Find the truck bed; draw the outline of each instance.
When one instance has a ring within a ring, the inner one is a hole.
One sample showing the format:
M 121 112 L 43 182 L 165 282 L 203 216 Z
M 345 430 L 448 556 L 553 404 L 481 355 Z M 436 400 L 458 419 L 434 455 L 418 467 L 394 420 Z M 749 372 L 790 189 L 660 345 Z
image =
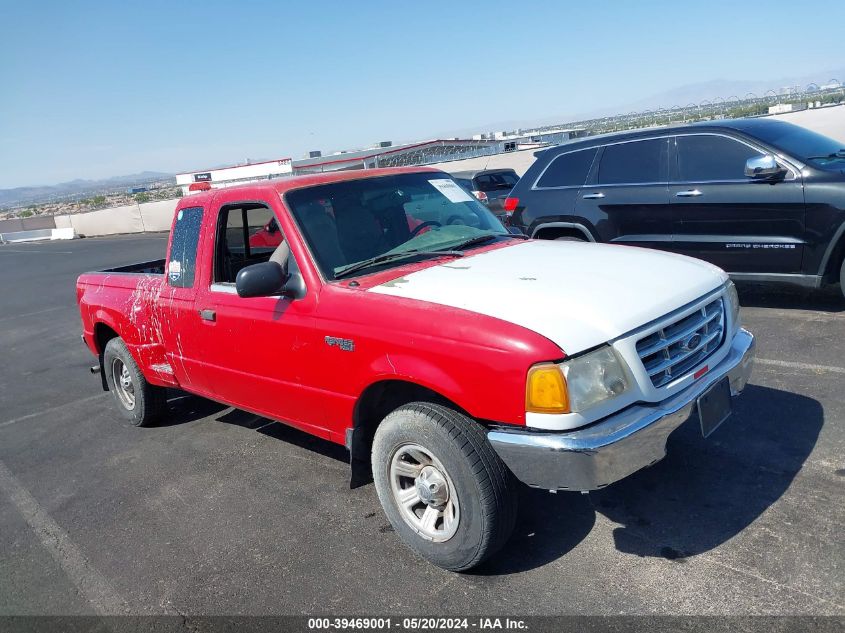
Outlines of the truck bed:
M 126 273 L 145 274 L 164 275 L 166 259 L 159 259 L 131 264 L 104 270 L 96 272 L 109 273 Z

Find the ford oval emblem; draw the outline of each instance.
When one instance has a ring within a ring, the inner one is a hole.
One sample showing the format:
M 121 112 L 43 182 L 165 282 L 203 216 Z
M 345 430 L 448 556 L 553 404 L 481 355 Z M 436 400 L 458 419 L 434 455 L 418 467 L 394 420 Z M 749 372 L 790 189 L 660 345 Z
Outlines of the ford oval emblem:
M 700 333 L 695 332 L 682 340 L 681 344 L 681 348 L 685 351 L 690 352 L 694 350 L 701 344 L 702 338 Z

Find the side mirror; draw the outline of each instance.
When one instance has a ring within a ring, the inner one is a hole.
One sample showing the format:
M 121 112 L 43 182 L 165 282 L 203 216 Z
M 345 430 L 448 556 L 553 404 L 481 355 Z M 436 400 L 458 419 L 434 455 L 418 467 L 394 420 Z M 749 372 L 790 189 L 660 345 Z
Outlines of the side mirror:
M 288 275 L 279 263 L 272 261 L 245 266 L 238 272 L 235 285 L 239 296 L 245 298 L 278 295 L 283 291 Z
M 745 176 L 752 178 L 770 178 L 778 176 L 784 172 L 783 168 L 779 166 L 774 156 L 768 154 L 750 158 L 746 161 L 745 170 Z

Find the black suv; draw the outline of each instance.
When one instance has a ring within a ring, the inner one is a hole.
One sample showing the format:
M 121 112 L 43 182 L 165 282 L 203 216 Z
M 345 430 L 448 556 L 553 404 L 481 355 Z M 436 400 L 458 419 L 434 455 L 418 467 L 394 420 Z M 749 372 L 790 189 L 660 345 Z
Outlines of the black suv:
M 789 282 L 811 287 L 840 282 L 845 293 L 845 149 L 841 142 L 781 121 L 762 119 L 738 119 L 596 136 L 544 150 L 513 189 L 504 208 L 514 211 L 510 222 L 535 238 L 608 242 L 650 247 L 697 257 L 716 264 L 740 280 Z

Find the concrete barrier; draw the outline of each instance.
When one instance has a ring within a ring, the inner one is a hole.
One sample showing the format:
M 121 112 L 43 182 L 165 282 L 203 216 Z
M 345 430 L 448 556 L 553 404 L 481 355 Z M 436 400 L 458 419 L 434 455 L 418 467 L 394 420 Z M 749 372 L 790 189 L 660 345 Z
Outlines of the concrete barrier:
M 109 208 L 85 213 L 57 216 L 53 217 L 56 228 L 73 228 L 77 234 L 88 236 L 101 236 L 119 234 L 140 233 L 146 231 L 168 231 L 171 226 L 174 212 L 179 199 L 167 200 Z
M 144 227 L 146 231 L 169 231 L 171 227 L 174 211 L 180 199 L 169 200 L 146 203 L 140 205 L 140 212 Z
M 0 233 L 9 233 L 23 231 L 55 228 L 54 218 L 51 216 L 34 216 L 26 218 L 15 218 L 0 220 Z
M 37 230 L 20 231 L 4 233 L 0 234 L 0 240 L 4 243 L 13 243 L 43 240 L 47 240 L 51 239 L 53 229 L 35 229 Z
M 139 208 L 137 204 L 123 206 L 105 209 L 86 213 L 74 214 L 69 216 L 72 227 L 77 234 L 88 236 L 100 236 L 125 233 L 139 233 L 144 231 Z
M 69 239 L 74 239 L 75 234 L 72 228 L 63 228 L 59 229 L 53 228 L 47 228 L 45 229 L 38 229 L 0 233 L 0 243 L 14 243 L 34 241 Z
M 51 230 L 51 240 L 60 240 L 75 239 L 75 232 L 73 228 L 55 228 Z
M 438 168 L 449 173 L 454 173 L 463 171 L 506 168 L 511 168 L 521 177 L 535 160 L 534 152 L 539 151 L 538 147 L 527 150 L 523 150 L 474 158 L 443 162 L 430 165 L 429 166 Z

